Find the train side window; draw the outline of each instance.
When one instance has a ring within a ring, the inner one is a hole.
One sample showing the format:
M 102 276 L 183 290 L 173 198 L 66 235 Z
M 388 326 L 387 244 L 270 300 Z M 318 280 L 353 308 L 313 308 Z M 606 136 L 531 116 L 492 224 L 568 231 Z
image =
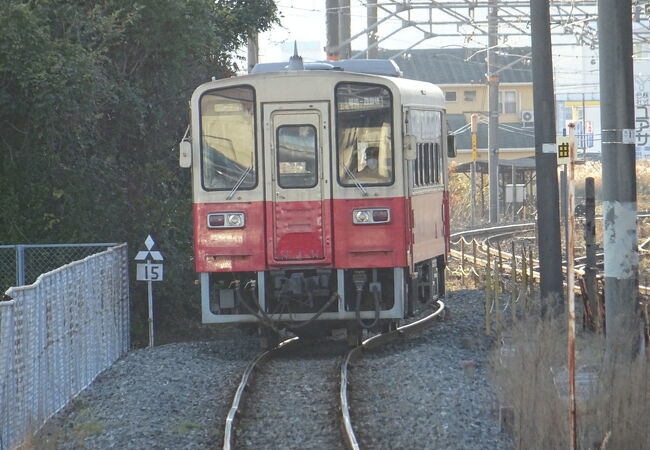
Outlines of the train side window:
M 440 184 L 440 170 L 442 166 L 440 159 L 440 144 L 436 142 L 433 146 L 432 156 L 433 162 L 433 180 L 432 180 L 434 184 Z
M 417 145 L 417 153 L 415 161 L 413 163 L 413 174 L 412 181 L 414 187 L 418 187 L 433 186 L 441 184 L 442 180 L 443 161 L 441 152 L 442 126 L 442 115 L 441 111 L 427 110 L 409 109 L 409 133 L 417 137 L 420 142 Z
M 431 162 L 432 146 L 429 142 L 424 144 L 425 152 L 425 184 L 429 185 L 433 182 L 432 175 L 432 166 Z
M 420 175 L 419 173 L 420 181 L 420 185 L 425 186 L 426 186 L 426 180 L 425 175 L 426 171 L 425 144 L 423 143 L 419 145 L 420 152 L 419 150 L 418 158 L 420 159 Z
M 317 185 L 317 139 L 316 130 L 314 125 L 302 125 L 283 125 L 278 127 L 276 133 L 276 140 L 278 185 L 283 188 L 310 188 Z

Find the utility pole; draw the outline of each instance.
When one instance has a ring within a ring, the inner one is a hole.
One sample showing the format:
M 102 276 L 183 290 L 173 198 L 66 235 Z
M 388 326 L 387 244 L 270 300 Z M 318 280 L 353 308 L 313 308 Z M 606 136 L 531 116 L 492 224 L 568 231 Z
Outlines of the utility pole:
M 490 223 L 497 223 L 499 219 L 499 206 L 498 195 L 499 191 L 498 180 L 499 168 L 498 143 L 497 139 L 499 114 L 498 107 L 498 87 L 499 81 L 496 75 L 496 48 L 498 44 L 498 13 L 497 0 L 489 0 L 488 23 L 488 68 L 487 72 L 488 82 L 488 103 L 489 111 L 488 134 L 488 149 L 489 153 L 488 160 L 489 184 L 489 219 Z
M 599 0 L 598 28 L 600 71 L 600 94 L 601 100 L 603 203 L 605 260 L 604 264 L 606 315 L 606 353 L 612 362 L 618 360 L 627 361 L 638 353 L 640 325 L 638 310 L 638 256 L 636 222 L 637 217 L 635 155 L 635 111 L 633 78 L 631 0 Z
M 326 0 L 326 18 L 327 42 L 325 50 L 327 56 L 327 60 L 339 60 L 339 23 L 339 0 Z
M 471 178 L 471 227 L 475 226 L 476 222 L 476 163 L 478 159 L 478 150 L 477 139 L 478 123 L 479 115 L 475 113 L 471 115 L 470 122 L 472 153 Z
M 247 63 L 248 73 L 250 73 L 253 68 L 258 62 L 259 57 L 258 34 L 254 33 L 248 38 L 247 53 Z
M 595 182 L 593 177 L 587 177 L 585 180 L 585 230 L 584 235 L 586 252 L 585 280 L 587 295 L 595 328 L 600 331 L 602 325 L 602 319 L 598 310 L 597 287 L 597 281 L 596 277 L 598 272 L 596 251 L 597 249 L 596 241 L 595 206 Z
M 367 47 L 368 49 L 366 55 L 368 59 L 377 59 L 378 57 L 377 34 L 378 30 L 375 26 L 377 19 L 377 0 L 367 0 L 367 29 L 368 27 L 367 36 Z
M 556 145 L 555 112 L 550 25 L 549 0 L 531 0 L 531 21 L 532 65 L 535 123 L 534 121 L 536 166 L 538 250 L 540 265 L 540 294 L 542 301 L 542 315 L 545 315 L 549 301 L 558 300 L 560 307 L 563 302 L 563 284 L 562 261 L 559 214 Z
M 338 11 L 339 33 L 339 45 L 349 40 L 351 35 L 351 21 L 350 0 L 338 0 Z M 340 48 L 339 53 L 340 59 L 349 59 L 351 56 L 351 43 L 349 42 Z

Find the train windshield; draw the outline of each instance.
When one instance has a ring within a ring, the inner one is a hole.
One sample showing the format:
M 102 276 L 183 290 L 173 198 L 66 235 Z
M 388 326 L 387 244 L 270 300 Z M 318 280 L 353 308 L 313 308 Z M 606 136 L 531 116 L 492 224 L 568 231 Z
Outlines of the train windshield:
M 338 175 L 340 183 L 345 186 L 353 186 L 358 183 L 365 185 L 385 185 L 393 183 L 392 101 L 389 90 L 382 86 L 358 83 L 339 83 L 336 88 L 338 167 Z
M 246 86 L 240 86 L 206 92 L 201 98 L 201 146 L 203 187 L 207 190 L 224 190 L 253 189 L 256 183 L 254 118 L 254 91 L 252 87 Z

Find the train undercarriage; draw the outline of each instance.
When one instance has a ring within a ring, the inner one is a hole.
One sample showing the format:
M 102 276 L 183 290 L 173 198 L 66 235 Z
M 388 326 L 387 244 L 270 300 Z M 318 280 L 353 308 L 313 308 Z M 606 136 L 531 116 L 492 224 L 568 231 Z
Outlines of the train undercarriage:
M 417 264 L 412 277 L 407 268 L 333 269 L 306 267 L 300 268 L 296 267 L 260 272 L 218 272 L 201 274 L 203 323 L 245 323 L 258 324 L 262 329 L 261 334 L 273 341 L 272 334 L 284 329 L 299 335 L 324 335 L 344 329 L 353 340 L 358 339 L 363 329 L 378 331 L 394 328 L 401 319 L 416 314 L 421 305 L 444 294 L 444 259 L 440 257 Z

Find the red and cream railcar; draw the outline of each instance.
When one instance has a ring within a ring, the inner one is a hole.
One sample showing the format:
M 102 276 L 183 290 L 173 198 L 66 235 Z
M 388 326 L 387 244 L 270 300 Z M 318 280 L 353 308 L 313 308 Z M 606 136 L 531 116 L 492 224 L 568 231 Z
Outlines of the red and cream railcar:
M 419 302 L 441 295 L 449 230 L 447 183 L 448 138 L 442 90 L 432 84 L 395 77 L 355 73 L 344 70 L 293 70 L 255 74 L 209 82 L 198 87 L 191 98 L 191 136 L 181 144 L 181 165 L 192 167 L 195 264 L 200 275 L 203 323 L 256 322 L 277 327 L 310 324 L 357 329 L 390 325 L 410 314 Z

